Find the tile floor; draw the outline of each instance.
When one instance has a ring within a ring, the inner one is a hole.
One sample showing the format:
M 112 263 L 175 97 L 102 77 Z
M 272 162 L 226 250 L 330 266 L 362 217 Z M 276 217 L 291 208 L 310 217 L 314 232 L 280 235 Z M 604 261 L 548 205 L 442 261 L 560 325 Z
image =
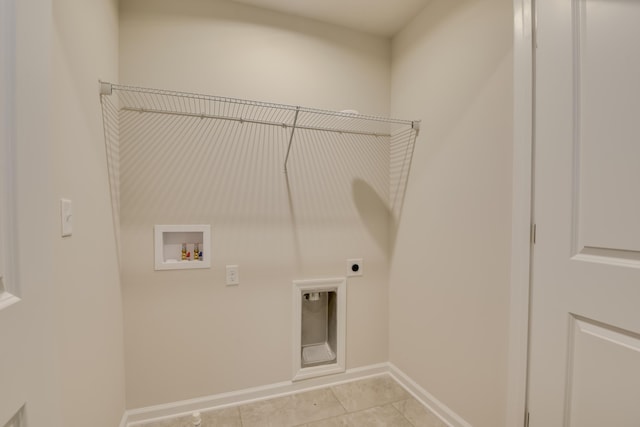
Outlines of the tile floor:
M 295 394 L 202 413 L 202 427 L 376 427 L 447 427 L 444 423 L 409 394 L 389 376 L 384 375 L 329 387 Z M 143 427 L 192 427 L 190 415 L 178 418 L 144 424 Z

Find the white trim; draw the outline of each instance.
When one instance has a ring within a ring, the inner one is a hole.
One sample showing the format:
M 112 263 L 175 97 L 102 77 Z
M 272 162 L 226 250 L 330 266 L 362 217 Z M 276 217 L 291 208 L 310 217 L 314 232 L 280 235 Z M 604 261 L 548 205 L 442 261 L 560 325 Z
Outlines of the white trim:
M 249 403 L 337 385 L 383 375 L 389 375 L 401 385 L 409 393 L 444 422 L 448 427 L 473 427 L 469 423 L 419 385 L 394 365 L 390 363 L 382 363 L 350 369 L 341 374 L 316 378 L 298 382 L 288 381 L 231 392 L 224 393 L 193 399 L 125 411 L 119 427 L 134 427 L 150 422 L 161 421 L 190 414 L 197 411 L 201 412 Z
M 472 427 L 472 425 L 466 421 L 452 410 L 419 385 L 393 364 L 389 362 L 389 374 L 399 383 L 416 399 L 437 416 L 446 424 L 451 427 Z
M 4 291 L 0 291 L 0 310 L 4 309 L 16 303 L 21 301 L 21 299 L 14 295 L 13 295 L 8 292 Z
M 514 0 L 514 132 L 513 155 L 512 222 L 509 331 L 508 340 L 507 404 L 506 413 L 506 425 L 511 426 L 523 425 L 526 407 L 529 311 L 529 300 L 531 248 L 532 202 L 532 188 L 534 77 L 533 47 L 534 39 L 534 17 L 533 0 Z
M 346 280 L 343 276 L 338 278 L 302 280 L 293 281 L 293 335 L 292 339 L 293 345 L 292 351 L 293 373 L 293 380 L 297 381 L 325 375 L 337 374 L 345 371 L 346 365 Z M 302 296 L 304 292 L 318 291 L 322 292 L 331 291 L 335 291 L 337 295 L 336 329 L 337 337 L 336 362 L 331 364 L 303 368 L 301 360 L 302 306 Z
M 2 34 L 0 38 L 0 276 L 3 276 L 3 284 L 0 290 L 0 294 L 4 294 L 4 307 L 8 306 L 7 302 L 11 294 L 20 295 L 17 283 L 17 274 L 15 254 L 16 241 L 15 232 L 15 189 L 16 163 L 15 158 L 16 148 L 15 125 L 15 104 L 16 100 L 15 91 L 15 46 L 16 30 L 15 26 L 16 6 L 15 1 L 3 2 L 0 6 L 0 30 Z M 11 302 L 17 302 L 14 297 Z
M 350 369 L 341 374 L 315 378 L 299 382 L 288 381 L 236 391 L 217 394 L 209 396 L 130 410 L 126 410 L 121 427 L 133 427 L 147 422 L 158 421 L 190 414 L 195 411 L 201 412 L 268 399 L 335 385 L 390 373 L 387 362 L 363 367 Z

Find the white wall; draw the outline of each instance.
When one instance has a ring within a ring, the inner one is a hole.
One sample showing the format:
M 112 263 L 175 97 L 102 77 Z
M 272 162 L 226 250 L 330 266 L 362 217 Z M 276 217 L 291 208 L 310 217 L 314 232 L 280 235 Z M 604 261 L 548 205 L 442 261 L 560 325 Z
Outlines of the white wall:
M 346 258 L 364 258 L 365 275 L 348 281 L 347 336 L 347 368 L 388 361 L 388 232 L 389 150 L 384 144 L 359 141 L 346 144 L 342 140 L 297 132 L 290 162 L 289 181 L 282 171 L 288 132 L 232 123 L 216 128 L 209 121 L 149 116 L 125 113 L 121 125 L 121 217 L 127 385 L 127 406 L 131 408 L 180 400 L 289 380 L 292 376 L 292 280 L 346 275 Z M 223 1 L 132 0 L 120 4 L 120 83 L 252 99 L 336 110 L 353 108 L 367 114 L 388 115 L 390 104 L 390 41 L 321 23 Z M 153 224 L 212 223 L 213 264 L 210 270 L 153 272 Z M 225 287 L 225 264 L 239 264 L 241 284 L 237 287 Z
M 389 115 L 390 41 L 331 25 L 222 0 L 191 0 L 183 2 L 134 0 L 121 3 L 120 83 L 147 87 L 169 89 L 337 110 L 354 109 L 374 115 Z
M 400 221 L 392 257 L 390 280 L 390 361 L 475 427 L 493 427 L 505 424 L 509 259 L 511 196 L 512 84 L 512 6 L 509 0 L 468 0 L 462 1 L 434 0 L 393 41 L 392 92 L 392 115 L 423 118 L 422 126 L 415 153 L 403 215 Z
M 27 391 L 21 398 L 26 400 L 26 421 L 29 425 L 53 427 L 91 425 L 110 427 L 118 424 L 124 411 L 124 376 L 121 299 L 108 204 L 108 197 L 97 83 L 98 73 L 105 73 L 108 77 L 117 78 L 117 7 L 113 1 L 99 2 L 27 0 L 16 2 L 15 122 L 15 225 L 16 249 L 11 258 L 16 262 L 18 286 L 12 289 L 22 300 L 13 306 L 21 316 L 11 318 L 16 323 L 8 326 L 23 339 L 21 362 L 10 367 Z M 63 241 L 60 236 L 60 213 L 58 200 L 62 196 L 74 199 L 75 228 L 73 237 Z M 16 394 L 21 394 L 21 390 L 6 390 Z
M 47 181 L 51 179 L 51 194 L 47 194 L 47 215 L 54 219 L 54 227 L 46 231 L 54 252 L 53 279 L 50 284 L 55 290 L 56 331 L 57 365 L 55 369 L 60 381 L 59 402 L 63 426 L 87 425 L 110 427 L 118 425 L 124 411 L 124 363 L 121 295 L 110 204 L 100 102 L 98 94 L 98 79 L 115 80 L 118 75 L 118 1 L 106 0 L 88 2 L 80 0 L 56 0 L 53 4 L 52 74 L 51 119 L 51 154 L 52 176 L 42 177 Z M 60 238 L 58 200 L 63 197 L 73 200 L 73 236 Z
M 13 373 L 18 372 L 19 378 L 26 383 L 28 407 L 27 414 L 29 425 L 48 425 L 54 427 L 62 427 L 56 403 L 59 380 L 56 374 L 54 308 L 50 301 L 55 297 L 51 281 L 53 270 L 52 230 L 55 222 L 51 180 L 52 168 L 49 160 L 52 153 L 51 149 L 49 103 L 50 96 L 51 0 L 16 1 L 15 126 L 15 224 L 16 250 L 13 258 L 17 268 L 18 292 L 22 301 L 16 306 L 23 310 L 24 316 L 13 325 L 19 333 L 23 333 L 24 350 L 20 366 L 10 366 Z M 34 265 L 34 245 L 37 241 L 37 267 Z M 13 398 L 17 391 L 8 390 Z M 3 333 L 7 325 L 3 322 Z M 8 362 L 3 357 L 3 364 Z

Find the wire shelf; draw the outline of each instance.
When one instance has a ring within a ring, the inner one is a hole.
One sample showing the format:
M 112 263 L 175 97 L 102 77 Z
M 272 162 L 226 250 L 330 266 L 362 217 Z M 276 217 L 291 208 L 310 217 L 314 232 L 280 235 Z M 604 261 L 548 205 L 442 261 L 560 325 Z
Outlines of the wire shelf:
M 120 109 L 149 113 L 179 115 L 226 120 L 308 130 L 389 137 L 394 133 L 408 128 L 418 130 L 420 121 L 413 121 L 340 112 L 288 105 L 184 92 L 102 83 L 101 95 L 109 95 L 116 91 L 119 95 Z
M 284 165 L 288 202 L 292 207 L 290 174 L 297 179 L 319 168 L 333 178 L 343 174 L 366 177 L 376 193 L 381 195 L 393 216 L 400 217 L 420 122 L 248 100 L 158 89 L 153 89 L 100 82 L 100 99 L 102 106 L 105 143 L 116 243 L 120 250 L 120 224 L 121 190 L 133 180 L 148 180 L 157 164 L 162 164 L 163 156 L 177 156 L 178 160 L 184 161 L 187 153 L 202 153 L 191 168 L 196 171 L 212 168 L 226 171 L 225 162 L 240 162 L 248 149 L 250 161 L 256 161 L 254 170 L 265 171 L 263 161 Z M 314 213 L 331 215 L 331 200 L 325 200 L 314 208 Z M 172 170 L 158 177 L 165 186 L 180 181 L 179 177 L 168 178 Z M 208 195 L 219 180 L 208 186 L 189 186 L 190 191 L 206 191 Z M 231 206 L 237 198 L 230 197 L 223 206 Z M 136 169 L 131 168 L 132 158 L 140 163 Z M 151 191 L 135 197 L 153 197 Z M 254 150 L 263 153 L 258 161 Z M 298 164 L 287 166 L 293 158 Z M 220 197 L 228 197 L 220 188 Z M 366 165 L 377 168 L 373 173 Z M 321 200 L 316 193 L 312 200 Z

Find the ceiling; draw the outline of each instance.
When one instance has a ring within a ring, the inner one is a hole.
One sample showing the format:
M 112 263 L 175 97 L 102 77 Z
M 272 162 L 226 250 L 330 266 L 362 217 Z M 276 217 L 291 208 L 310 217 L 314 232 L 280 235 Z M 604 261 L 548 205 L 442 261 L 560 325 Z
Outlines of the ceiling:
M 237 2 L 313 19 L 346 27 L 365 32 L 387 37 L 391 37 L 401 29 L 426 5 L 429 0 L 232 0 Z

